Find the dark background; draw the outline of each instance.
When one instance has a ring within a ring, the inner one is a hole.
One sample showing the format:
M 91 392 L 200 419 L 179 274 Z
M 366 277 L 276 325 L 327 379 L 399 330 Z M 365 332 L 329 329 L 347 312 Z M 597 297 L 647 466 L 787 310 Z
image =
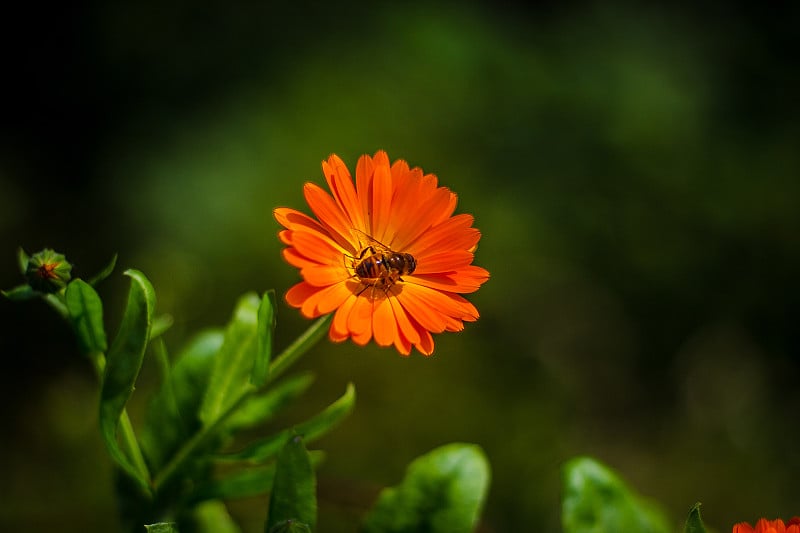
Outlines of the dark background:
M 143 270 L 156 286 L 160 310 L 176 316 L 167 340 L 174 353 L 191 332 L 226 321 L 238 295 L 249 290 L 288 289 L 299 276 L 281 260 L 272 209 L 283 204 L 306 210 L 301 191 L 303 181 L 323 182 L 319 162 L 335 151 L 353 170 L 358 156 L 381 149 L 435 174 L 460 197 L 459 211 L 472 213 L 484 235 L 476 259 L 493 277 L 472 299 L 483 316 L 461 334 L 437 336 L 435 357 L 403 359 L 390 350 L 321 343 L 300 365 L 319 374 L 311 395 L 291 413 L 296 421 L 335 399 L 352 380 L 359 393 L 357 410 L 345 424 L 317 444 L 329 453 L 320 475 L 321 531 L 349 531 L 382 485 L 396 483 L 410 459 L 448 441 L 476 442 L 484 448 L 493 466 L 493 482 L 484 516 L 484 531 L 559 530 L 560 464 L 577 454 L 592 454 L 617 469 L 641 492 L 661 502 L 677 524 L 695 501 L 702 501 L 705 521 L 725 532 L 736 521 L 800 514 L 798 406 L 800 268 L 800 117 L 796 42 L 797 4 L 724 5 L 695 8 L 596 3 L 492 7 L 487 4 L 287 4 L 211 2 L 115 2 L 7 7 L 1 23 L 3 107 L 0 132 L 0 286 L 17 285 L 15 250 L 53 247 L 69 255 L 78 276 L 90 277 L 119 251 L 119 271 L 102 286 L 108 331 L 115 332 L 126 288 L 119 272 L 131 266 Z M 2 370 L 0 374 L 0 529 L 106 531 L 116 529 L 111 468 L 96 431 L 96 386 L 65 325 L 40 302 L 16 303 L 0 301 Z M 245 531 L 261 531 L 267 500 L 253 499 L 230 506 Z M 307 326 L 297 311 L 281 307 L 277 343 L 284 346 Z M 131 414 L 136 420 L 155 373 L 146 362 Z

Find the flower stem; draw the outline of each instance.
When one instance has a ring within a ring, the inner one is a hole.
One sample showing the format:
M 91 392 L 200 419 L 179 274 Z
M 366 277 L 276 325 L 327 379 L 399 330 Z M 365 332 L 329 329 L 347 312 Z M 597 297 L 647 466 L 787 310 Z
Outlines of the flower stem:
M 164 468 L 160 470 L 152 483 L 155 491 L 157 492 L 168 483 L 175 475 L 192 457 L 197 449 L 201 448 L 207 441 L 215 435 L 217 429 L 227 420 L 228 416 L 237 410 L 243 402 L 247 399 L 255 392 L 255 388 L 249 387 L 210 425 L 201 429 L 190 438 L 178 451 Z
M 274 380 L 294 363 L 324 335 L 326 328 L 332 317 L 332 313 L 319 319 L 313 324 L 299 337 L 278 356 L 271 362 L 269 370 L 269 381 Z
M 69 321 L 69 313 L 65 304 L 63 300 L 63 292 L 56 294 L 46 294 L 41 297 L 65 320 Z

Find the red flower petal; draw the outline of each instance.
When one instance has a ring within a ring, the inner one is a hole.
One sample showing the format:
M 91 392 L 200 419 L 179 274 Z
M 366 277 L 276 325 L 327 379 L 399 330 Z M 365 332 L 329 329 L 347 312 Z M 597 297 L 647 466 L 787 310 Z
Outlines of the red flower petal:
M 304 195 L 313 212 L 317 215 L 321 224 L 328 232 L 333 239 L 342 247 L 347 247 L 353 227 L 352 223 L 347 217 L 329 194 L 313 183 L 306 183 L 304 187 Z
M 317 265 L 305 267 L 301 269 L 301 274 L 306 282 L 314 286 L 323 287 L 339 283 L 351 278 L 349 272 L 343 266 Z
M 400 334 L 412 344 L 418 344 L 420 341 L 420 335 L 403 307 L 396 297 L 388 298 L 393 310 Z
M 473 260 L 474 254 L 465 250 L 452 250 L 419 257 L 417 259 L 418 265 L 413 275 L 445 273 L 456 272 L 461 269 L 470 266 Z
M 371 235 L 377 240 L 383 242 L 387 242 L 386 232 L 392 216 L 392 203 L 393 189 L 391 172 L 388 163 L 388 159 L 381 158 L 379 164 L 376 156 L 376 165 L 373 177 L 372 184 Z
M 302 282 L 295 285 L 287 291 L 285 298 L 288 304 L 293 307 L 300 308 L 304 302 L 314 294 L 320 291 L 320 288 L 311 285 L 305 282 Z M 307 316 L 308 319 L 313 317 Z
M 347 319 L 347 326 L 351 333 L 353 340 L 358 344 L 363 345 L 367 343 L 372 336 L 372 319 L 373 305 L 372 300 L 364 296 L 358 296 L 352 308 Z
M 394 314 L 391 303 L 389 301 L 389 297 L 382 297 L 374 301 L 374 307 L 372 319 L 373 321 L 373 333 L 376 343 L 381 346 L 388 346 L 394 343 L 398 333 L 397 321 Z
M 365 229 L 363 213 L 350 173 L 341 159 L 334 154 L 329 157 L 328 161 L 321 164 L 329 187 L 335 199 L 355 228 L 364 231 Z

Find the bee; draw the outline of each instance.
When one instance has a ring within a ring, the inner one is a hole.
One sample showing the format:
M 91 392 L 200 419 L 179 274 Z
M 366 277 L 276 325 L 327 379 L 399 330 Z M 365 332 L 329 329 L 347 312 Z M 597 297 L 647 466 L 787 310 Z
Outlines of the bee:
M 378 288 L 388 291 L 390 287 L 399 281 L 403 281 L 402 276 L 412 274 L 417 266 L 417 262 L 412 254 L 399 252 L 392 250 L 387 246 L 373 238 L 368 236 L 372 242 L 362 249 L 357 257 L 352 258 L 352 268 L 359 281 L 367 287 Z

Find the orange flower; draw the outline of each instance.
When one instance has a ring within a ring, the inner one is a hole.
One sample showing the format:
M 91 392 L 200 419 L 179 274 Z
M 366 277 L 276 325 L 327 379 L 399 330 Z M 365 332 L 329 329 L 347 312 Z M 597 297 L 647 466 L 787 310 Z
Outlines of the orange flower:
M 472 265 L 474 251 L 480 238 L 480 232 L 472 227 L 473 217 L 467 214 L 453 215 L 458 197 L 447 188 L 438 186 L 436 177 L 399 160 L 390 165 L 387 153 L 380 151 L 373 157 L 364 154 L 357 163 L 355 185 L 343 161 L 333 154 L 321 165 L 332 196 L 316 184 L 305 183 L 304 195 L 317 220 L 291 208 L 276 208 L 273 214 L 284 229 L 278 235 L 288 247 L 283 250 L 283 257 L 300 271 L 303 280 L 286 293 L 286 301 L 309 319 L 336 311 L 329 332 L 330 339 L 338 343 L 351 337 L 356 344 L 365 345 L 372 339 L 380 346 L 394 345 L 401 354 L 408 355 L 412 346 L 426 356 L 435 350 L 431 333 L 463 330 L 463 321 L 475 321 L 479 315 L 475 307 L 459 294 L 475 292 L 490 276 L 485 269 Z
M 786 524 L 780 519 L 770 521 L 763 518 L 759 520 L 754 528 L 745 522 L 737 524 L 733 526 L 733 533 L 800 533 L 800 517 L 794 517 Z

